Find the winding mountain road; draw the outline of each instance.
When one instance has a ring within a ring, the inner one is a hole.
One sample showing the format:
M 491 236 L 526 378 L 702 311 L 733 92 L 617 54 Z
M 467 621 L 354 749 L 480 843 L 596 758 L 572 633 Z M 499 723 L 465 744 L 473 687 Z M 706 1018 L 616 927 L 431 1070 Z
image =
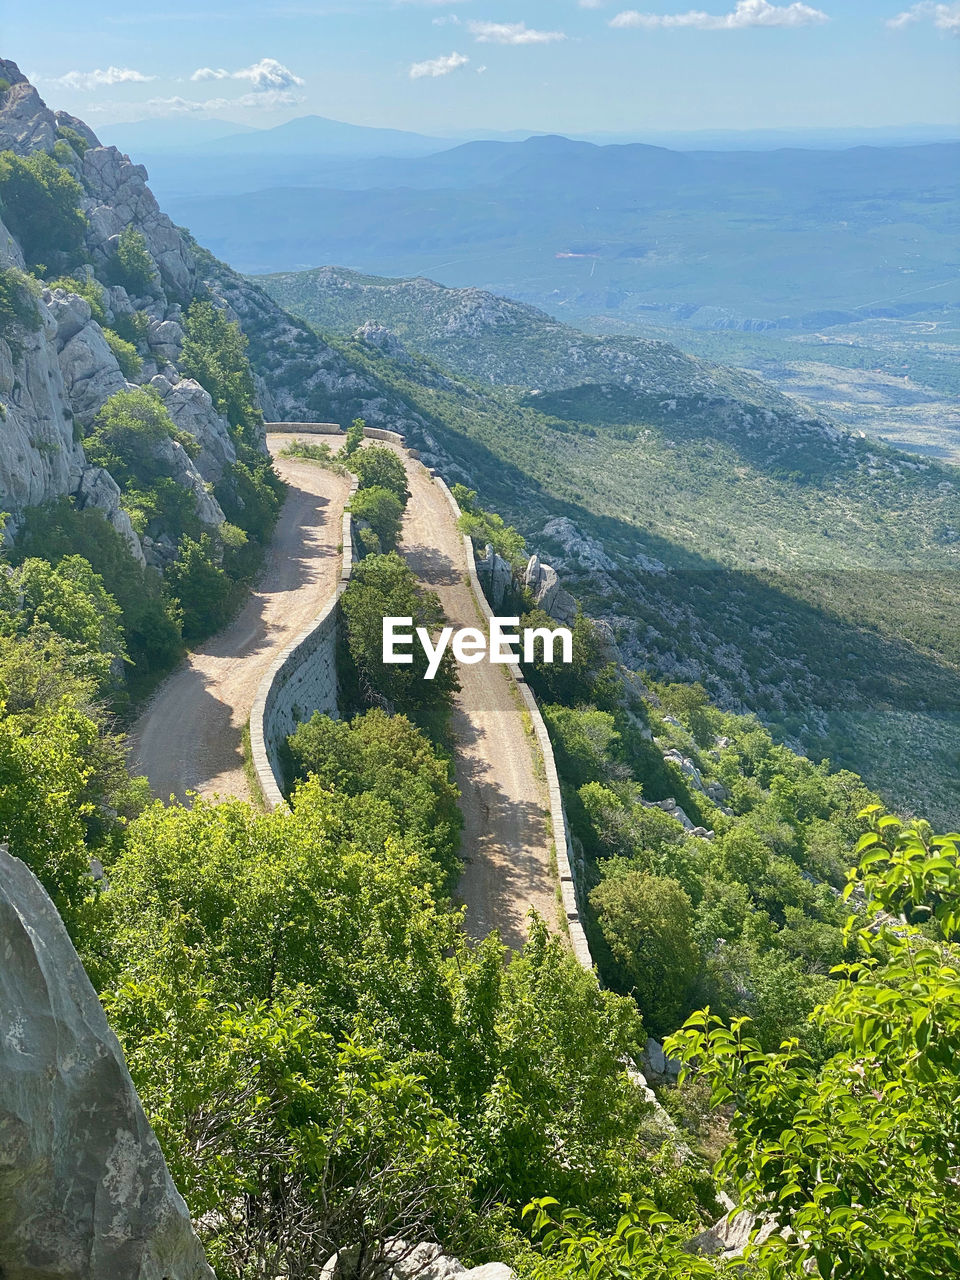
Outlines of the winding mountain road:
M 204 796 L 251 798 L 251 789 L 244 767 L 243 736 L 261 679 L 276 654 L 308 627 L 332 594 L 340 574 L 341 515 L 349 494 L 350 480 L 305 460 L 279 457 L 279 450 L 298 436 L 294 433 L 268 436 L 277 471 L 289 487 L 259 583 L 239 615 L 227 627 L 188 655 L 184 663 L 159 687 L 130 734 L 130 761 L 132 772 L 146 775 L 156 798 L 185 801 L 190 790 Z
M 552 928 L 556 926 L 558 907 L 545 820 L 547 806 L 544 783 L 537 775 L 534 745 L 524 726 L 520 700 L 505 668 L 485 662 L 458 667 L 462 687 L 455 702 L 452 724 L 457 782 L 460 788 L 464 826 L 461 851 L 465 863 L 458 894 L 467 905 L 466 926 L 469 935 L 480 939 L 496 927 L 507 946 L 518 948 L 526 939 L 526 915 L 533 906 Z M 449 626 L 484 628 L 468 579 L 465 550 L 447 499 L 420 463 L 404 457 L 411 497 L 405 515 L 400 549 L 420 581 L 439 595 Z
M 270 448 L 289 490 L 260 583 L 240 615 L 226 629 L 198 649 L 159 688 L 131 734 L 131 767 L 146 776 L 156 797 L 184 801 L 190 791 L 206 796 L 250 798 L 250 785 L 244 770 L 242 736 L 262 677 L 276 653 L 307 627 L 332 594 L 340 573 L 341 514 L 349 492 L 349 481 L 309 462 L 276 456 L 297 433 L 269 435 Z M 461 851 L 465 865 L 458 893 L 467 906 L 466 928 L 477 939 L 497 927 L 506 945 L 519 948 L 526 936 L 526 915 L 532 906 L 555 928 L 559 910 L 545 819 L 547 808 L 544 784 L 538 775 L 534 745 L 524 726 L 520 701 L 505 668 L 484 662 L 459 668 L 462 687 L 456 699 L 452 723 L 456 772 L 465 824 Z M 422 465 L 395 449 L 404 462 L 412 495 L 404 519 L 401 550 L 420 582 L 438 594 L 450 625 L 456 628 L 482 625 L 468 580 L 464 546 L 447 499 Z

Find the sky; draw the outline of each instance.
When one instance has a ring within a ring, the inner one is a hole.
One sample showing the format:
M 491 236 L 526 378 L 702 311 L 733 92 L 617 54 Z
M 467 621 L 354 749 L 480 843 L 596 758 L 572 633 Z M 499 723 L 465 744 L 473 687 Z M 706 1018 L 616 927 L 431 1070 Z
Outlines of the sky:
M 33 5 L 6 0 L 3 49 L 36 84 L 47 102 L 97 124 L 168 116 L 184 120 L 214 117 L 265 128 L 310 113 L 355 123 L 448 134 L 460 130 L 541 130 L 564 133 L 954 124 L 960 121 L 960 0 L 525 0 L 281 0 L 277 3 L 167 0 L 161 11 L 116 0 L 99 0 L 94 7 L 58 0 Z

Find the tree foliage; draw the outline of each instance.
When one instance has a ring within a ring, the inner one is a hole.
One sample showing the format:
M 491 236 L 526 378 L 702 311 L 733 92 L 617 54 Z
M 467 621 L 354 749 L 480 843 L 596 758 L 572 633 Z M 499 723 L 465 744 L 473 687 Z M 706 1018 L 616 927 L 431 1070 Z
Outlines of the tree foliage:
M 12 151 L 2 151 L 0 155 L 0 213 L 6 226 L 19 242 L 28 263 L 34 265 L 42 261 L 48 266 L 75 259 L 82 244 L 86 221 L 80 207 L 83 192 L 78 182 L 48 154 L 40 150 L 26 157 L 19 156 Z

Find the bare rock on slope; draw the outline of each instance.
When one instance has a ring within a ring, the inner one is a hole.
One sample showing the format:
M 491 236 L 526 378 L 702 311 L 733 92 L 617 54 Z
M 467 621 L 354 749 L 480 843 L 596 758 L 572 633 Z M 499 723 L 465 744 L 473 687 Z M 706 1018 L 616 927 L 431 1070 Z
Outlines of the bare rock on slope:
M 0 849 L 0 1253 L 5 1280 L 214 1280 L 136 1093 L 117 1041 L 53 903 L 25 864 Z

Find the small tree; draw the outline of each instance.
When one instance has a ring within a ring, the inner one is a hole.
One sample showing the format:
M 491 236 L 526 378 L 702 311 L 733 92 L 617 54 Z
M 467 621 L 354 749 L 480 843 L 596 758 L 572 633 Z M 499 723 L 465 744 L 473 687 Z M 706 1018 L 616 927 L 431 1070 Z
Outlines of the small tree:
M 108 273 L 111 283 L 123 286 L 132 297 L 152 296 L 160 285 L 155 264 L 147 249 L 145 237 L 130 223 L 119 235 L 115 253 L 108 266 Z
M 377 486 L 358 490 L 351 502 L 351 512 L 358 522 L 369 527 L 378 539 L 372 550 L 383 552 L 393 551 L 400 537 L 402 525 L 403 504 L 393 491 Z
M 356 452 L 352 466 L 359 479 L 361 489 L 377 487 L 391 491 L 405 505 L 410 496 L 406 481 L 406 472 L 402 461 L 399 456 L 386 447 L 380 446 L 370 446 L 365 449 Z
M 346 457 L 351 457 L 359 450 L 364 440 L 366 426 L 365 419 L 358 418 L 353 420 L 346 433 L 346 439 L 343 452 Z
M 676 880 L 634 871 L 623 871 L 601 882 L 590 894 L 590 902 L 613 960 L 610 978 L 615 989 L 635 995 L 646 1026 L 661 1035 L 675 1027 L 699 969 L 700 955 L 693 938 L 691 900 Z
M 50 156 L 40 150 L 23 159 L 10 150 L 0 153 L 0 212 L 7 227 L 19 242 L 28 263 L 37 265 L 41 254 L 49 267 L 55 261 L 72 257 L 81 247 L 87 220 L 79 207 L 83 192 L 76 180 Z
M 818 1276 L 825 1280 L 933 1280 L 960 1275 L 960 1197 L 956 1192 L 960 1143 L 960 879 L 957 835 L 936 836 L 925 822 L 908 827 L 876 805 L 862 811 L 874 828 L 858 842 L 859 866 L 852 871 L 846 893 L 863 895 L 865 915 L 850 918 L 847 931 L 861 958 L 833 970 L 840 978 L 832 995 L 811 1015 L 835 1050 L 820 1066 L 793 1038 L 765 1053 L 744 1017 L 727 1027 L 707 1009 L 691 1017 L 667 1046 L 711 1083 L 713 1104 L 729 1112 L 733 1139 L 716 1167 L 719 1178 L 734 1185 L 745 1208 L 775 1216 L 783 1229 L 760 1249 L 770 1275 Z

